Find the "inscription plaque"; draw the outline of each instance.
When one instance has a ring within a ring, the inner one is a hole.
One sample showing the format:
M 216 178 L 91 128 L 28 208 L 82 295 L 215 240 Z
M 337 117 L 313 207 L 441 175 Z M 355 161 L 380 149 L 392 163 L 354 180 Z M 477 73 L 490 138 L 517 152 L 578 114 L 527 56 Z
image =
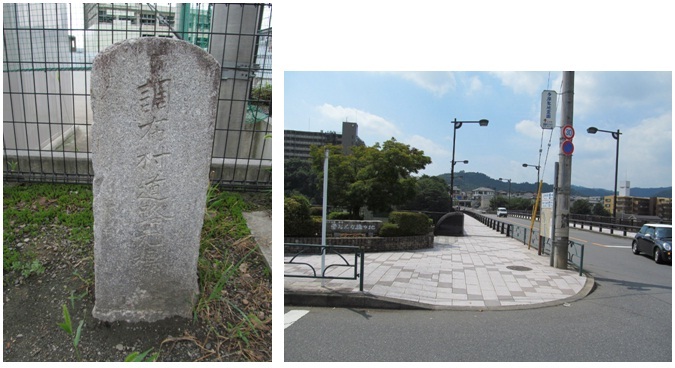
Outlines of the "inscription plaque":
M 93 317 L 107 321 L 154 321 L 173 316 L 189 317 L 198 293 L 197 262 L 209 175 L 220 72 L 219 64 L 207 53 L 194 45 L 178 40 L 149 37 L 124 41 L 113 45 L 97 56 L 93 62 L 91 92 L 94 121 L 92 128 L 92 158 L 94 171 L 95 301 Z

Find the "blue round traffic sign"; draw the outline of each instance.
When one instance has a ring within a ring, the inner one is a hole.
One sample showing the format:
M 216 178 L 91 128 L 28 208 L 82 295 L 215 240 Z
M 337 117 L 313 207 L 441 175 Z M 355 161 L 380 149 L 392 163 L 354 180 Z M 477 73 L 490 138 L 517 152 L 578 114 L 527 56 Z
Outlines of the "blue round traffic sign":
M 563 142 L 561 147 L 564 154 L 567 155 L 571 155 L 574 151 L 574 145 L 571 140 L 567 140 Z

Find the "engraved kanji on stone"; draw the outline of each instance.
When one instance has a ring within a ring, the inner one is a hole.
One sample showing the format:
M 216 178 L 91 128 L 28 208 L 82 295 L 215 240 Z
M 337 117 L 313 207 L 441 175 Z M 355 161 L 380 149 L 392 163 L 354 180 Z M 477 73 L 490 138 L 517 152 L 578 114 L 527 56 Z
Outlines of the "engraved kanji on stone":
M 164 129 L 162 124 L 168 120 L 168 110 L 167 105 L 169 101 L 169 91 L 171 79 L 161 79 L 155 76 L 147 80 L 147 82 L 137 87 L 140 94 L 139 98 L 141 110 L 143 113 L 142 119 L 139 121 L 138 126 L 143 132 L 141 138 L 145 138 L 149 134 L 156 137 L 161 141 L 164 137 Z

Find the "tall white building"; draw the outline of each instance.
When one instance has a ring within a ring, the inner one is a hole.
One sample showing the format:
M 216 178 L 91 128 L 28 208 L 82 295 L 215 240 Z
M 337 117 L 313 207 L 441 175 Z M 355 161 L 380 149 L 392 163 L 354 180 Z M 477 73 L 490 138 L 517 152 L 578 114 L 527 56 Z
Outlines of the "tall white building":
M 619 196 L 630 196 L 630 181 L 624 181 L 619 183 Z

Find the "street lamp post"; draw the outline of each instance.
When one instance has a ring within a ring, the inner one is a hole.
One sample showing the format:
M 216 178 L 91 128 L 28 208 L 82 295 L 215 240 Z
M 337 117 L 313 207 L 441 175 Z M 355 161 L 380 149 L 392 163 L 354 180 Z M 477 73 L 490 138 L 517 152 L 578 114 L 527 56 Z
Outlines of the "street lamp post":
M 541 166 L 537 165 L 528 164 L 525 163 L 521 165 L 524 167 L 534 167 L 537 171 L 537 185 L 539 184 L 540 178 L 540 167 Z
M 478 121 L 459 121 L 455 118 L 453 122 L 454 126 L 453 127 L 453 147 L 452 154 L 451 177 L 451 181 L 450 185 L 451 189 L 451 192 L 454 192 L 454 173 L 455 155 L 456 131 L 465 123 L 477 123 L 481 126 L 484 127 L 488 126 L 489 121 L 486 119 L 482 119 Z M 454 205 L 452 195 L 451 198 L 451 211 L 454 211 Z
M 501 181 L 508 181 L 509 185 L 508 198 L 508 202 L 510 206 L 510 202 L 511 186 L 511 179 L 501 178 L 498 179 Z
M 451 209 L 453 208 L 454 198 L 454 176 L 455 175 L 451 176 Z M 460 160 L 458 161 L 452 161 L 452 164 L 451 173 L 454 173 L 454 166 L 458 163 L 462 163 L 467 164 L 470 162 L 467 160 Z
M 594 134 L 600 132 L 610 133 L 616 141 L 616 150 L 615 169 L 614 192 L 613 215 L 614 222 L 616 220 L 617 196 L 618 172 L 619 150 L 619 140 L 621 133 L 619 129 L 615 132 L 613 131 L 603 130 L 593 127 L 589 127 L 586 131 L 590 134 Z

